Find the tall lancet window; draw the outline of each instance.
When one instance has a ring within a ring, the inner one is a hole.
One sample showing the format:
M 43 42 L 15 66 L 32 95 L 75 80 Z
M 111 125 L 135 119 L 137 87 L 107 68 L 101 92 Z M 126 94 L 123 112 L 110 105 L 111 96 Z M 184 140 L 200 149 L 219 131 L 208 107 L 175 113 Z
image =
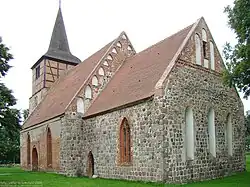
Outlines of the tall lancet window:
M 215 70 L 215 63 L 214 50 L 214 46 L 213 42 L 210 42 L 210 55 L 211 69 L 214 70 Z
M 228 153 L 231 157 L 233 155 L 233 151 L 232 142 L 233 134 L 232 127 L 231 116 L 229 113 L 227 117 L 227 122 L 225 132 L 226 145 L 227 147 Z
M 90 99 L 92 99 L 92 91 L 90 86 L 88 85 L 85 90 L 85 98 Z
M 201 45 L 200 38 L 198 34 L 195 34 L 195 41 L 196 55 L 196 64 L 201 65 Z
M 47 166 L 48 168 L 52 168 L 52 137 L 50 128 L 48 128 L 47 131 Z
M 28 168 L 31 162 L 30 155 L 31 154 L 30 151 L 31 148 L 30 147 L 31 142 L 30 138 L 30 134 L 28 132 L 27 137 L 27 166 Z
M 123 118 L 122 122 L 120 126 L 120 163 L 130 163 L 131 161 L 131 142 L 130 127 L 126 118 Z
M 214 109 L 210 108 L 208 114 L 208 127 L 209 143 L 209 150 L 211 154 L 215 157 L 216 157 L 216 142 L 215 127 L 215 116 Z
M 78 98 L 77 101 L 77 112 L 82 113 L 84 113 L 84 102 L 82 98 Z
M 193 113 L 192 108 L 188 107 L 187 106 L 185 113 L 185 146 L 186 156 L 188 160 L 190 160 L 194 159 L 194 124 Z

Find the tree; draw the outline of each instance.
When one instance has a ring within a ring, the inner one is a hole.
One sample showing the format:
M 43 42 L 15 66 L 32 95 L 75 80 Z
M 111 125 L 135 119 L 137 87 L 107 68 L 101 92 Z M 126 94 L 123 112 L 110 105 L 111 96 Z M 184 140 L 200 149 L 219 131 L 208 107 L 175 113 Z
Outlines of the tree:
M 18 129 L 20 128 L 19 124 L 20 120 L 20 114 L 18 110 L 12 108 L 16 103 L 16 98 L 12 95 L 12 91 L 6 87 L 3 82 L 2 84 L 0 81 L 0 126 L 6 127 L 5 128 L 5 129 L 11 136 L 13 130 Z M 2 42 L 2 38 L 0 36 L 0 78 L 4 77 L 7 73 L 11 66 L 9 65 L 9 61 L 14 58 L 13 57 L 9 52 L 9 48 L 5 46 Z
M 12 108 L 16 104 L 16 100 L 12 93 L 12 91 L 6 87 L 4 83 L 0 82 L 0 163 L 2 163 L 15 162 L 19 160 L 19 146 L 20 134 L 19 129 L 20 131 L 20 122 L 21 118 L 19 110 Z M 0 39 L 0 80 L 6 75 L 8 71 L 11 67 L 8 62 L 14 57 L 9 53 L 9 48 L 5 46 L 2 42 L 1 36 Z
M 227 42 L 224 48 L 223 53 L 226 60 L 227 68 L 224 72 L 224 82 L 230 86 L 234 85 L 238 88 L 244 93 L 244 97 L 247 98 L 250 94 L 250 0 L 235 0 L 233 7 L 227 6 L 224 11 L 227 15 L 229 20 L 228 22 L 229 26 L 234 32 L 236 34 L 237 42 L 236 46 L 232 46 Z
M 0 79 L 1 77 L 1 76 L 5 76 L 7 72 L 10 68 L 11 66 L 7 63 L 12 59 L 13 59 L 12 53 L 11 55 L 9 52 L 9 48 L 5 46 L 2 42 L 2 38 L 0 36 Z
M 23 117 L 25 121 L 28 117 L 29 113 L 29 109 L 24 109 L 22 115 L 23 113 Z

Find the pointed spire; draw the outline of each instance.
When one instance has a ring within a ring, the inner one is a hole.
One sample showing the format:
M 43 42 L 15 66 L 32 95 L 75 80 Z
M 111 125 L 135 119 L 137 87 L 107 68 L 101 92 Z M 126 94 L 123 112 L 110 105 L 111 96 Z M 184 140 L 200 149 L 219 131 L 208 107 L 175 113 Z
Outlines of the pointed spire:
M 80 60 L 76 57 L 72 55 L 70 51 L 65 27 L 61 10 L 61 1 L 59 1 L 59 8 L 53 31 L 52 34 L 50 43 L 49 48 L 45 56 L 73 63 L 80 63 Z

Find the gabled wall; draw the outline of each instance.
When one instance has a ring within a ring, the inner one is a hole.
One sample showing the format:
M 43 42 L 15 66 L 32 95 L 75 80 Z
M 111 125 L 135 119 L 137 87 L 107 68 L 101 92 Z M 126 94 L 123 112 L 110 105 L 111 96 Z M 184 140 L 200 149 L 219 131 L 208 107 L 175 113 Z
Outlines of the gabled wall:
M 82 116 L 84 113 L 99 94 L 108 83 L 115 73 L 124 62 L 128 58 L 134 55 L 135 51 L 133 47 L 126 34 L 123 31 L 118 38 L 113 42 L 105 54 L 99 61 L 97 65 L 77 93 L 71 102 L 67 107 L 66 112 L 75 112 L 80 113 Z M 79 107 L 85 110 L 83 111 L 77 110 L 77 100 L 81 100 L 83 107 Z
M 230 175 L 237 171 L 245 171 L 245 149 L 244 144 L 245 140 L 244 135 L 244 112 L 243 105 L 235 89 L 223 85 L 221 71 L 223 67 L 221 59 L 215 44 L 215 70 L 211 70 L 210 65 L 207 69 L 203 64 L 197 65 L 195 59 L 195 43 L 194 36 L 196 33 L 201 34 L 201 29 L 206 28 L 208 35 L 208 40 L 213 40 L 203 19 L 198 25 L 165 82 L 164 87 L 164 93 L 159 103 L 163 115 L 164 133 L 164 142 L 163 146 L 164 154 L 164 160 L 163 164 L 164 170 L 164 181 L 172 183 L 179 183 L 213 179 L 219 177 Z M 194 159 L 188 158 L 186 154 L 185 133 L 186 124 L 185 123 L 185 112 L 188 107 L 192 108 L 194 123 Z M 209 149 L 208 118 L 208 114 L 211 107 L 214 111 L 215 115 L 215 129 L 216 157 L 211 153 Z M 233 152 L 232 157 L 228 151 L 228 146 L 226 142 L 226 133 L 225 135 L 228 114 L 231 115 L 233 134 Z

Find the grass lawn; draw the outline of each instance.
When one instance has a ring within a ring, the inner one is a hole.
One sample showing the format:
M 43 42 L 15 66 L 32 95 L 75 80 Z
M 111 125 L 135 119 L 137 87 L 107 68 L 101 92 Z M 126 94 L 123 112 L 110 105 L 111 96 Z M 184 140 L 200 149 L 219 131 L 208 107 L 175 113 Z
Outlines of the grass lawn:
M 129 186 L 134 187 L 175 187 L 180 185 L 168 185 L 152 183 L 135 182 L 127 181 L 116 180 L 100 179 L 78 178 L 70 178 L 55 174 L 50 173 L 32 172 L 27 172 L 23 171 L 19 168 L 0 168 L 0 187 L 14 187 L 12 186 L 33 187 L 118 187 L 125 187 Z M 247 172 L 241 173 L 233 176 L 215 180 L 196 183 L 181 185 L 182 187 L 250 187 L 250 155 L 247 155 Z

